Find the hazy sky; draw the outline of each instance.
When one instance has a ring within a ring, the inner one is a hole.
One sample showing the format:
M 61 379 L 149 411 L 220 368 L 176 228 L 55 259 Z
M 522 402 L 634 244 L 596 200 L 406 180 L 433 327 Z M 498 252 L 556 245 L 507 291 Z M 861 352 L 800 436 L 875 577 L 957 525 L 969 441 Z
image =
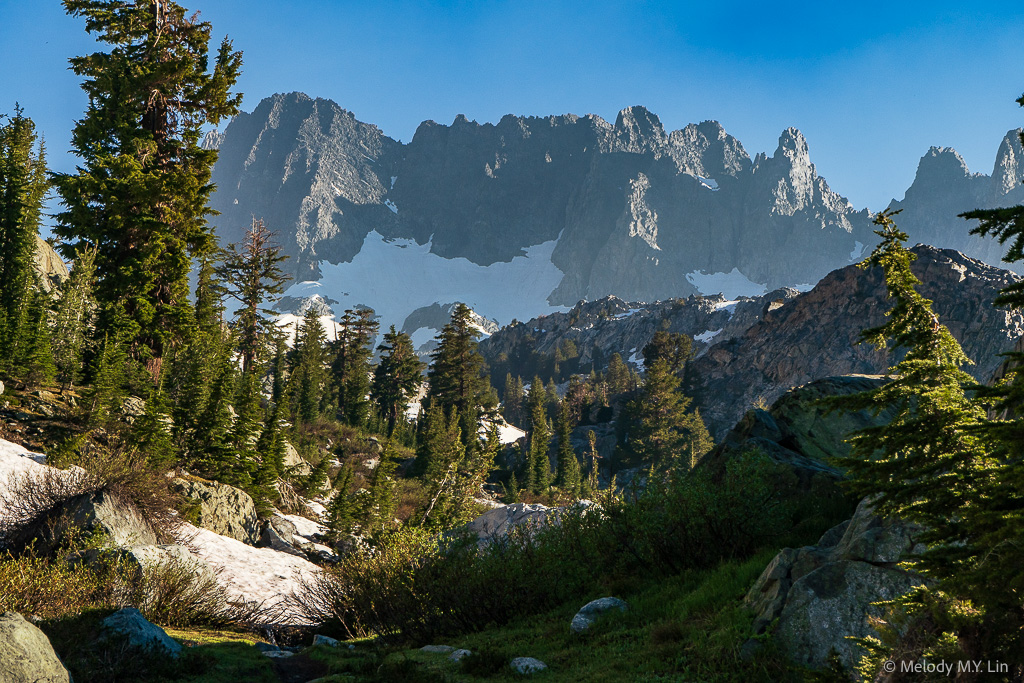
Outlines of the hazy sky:
M 1013 102 L 1024 90 L 1024 2 L 861 2 L 842 7 L 826 2 L 639 2 L 431 1 L 195 0 L 183 3 L 213 23 L 216 40 L 227 34 L 244 53 L 244 72 L 239 83 L 247 112 L 269 94 L 296 90 L 333 100 L 396 139 L 408 141 L 424 118 L 449 124 L 459 112 L 480 122 L 496 122 L 505 113 L 531 115 L 595 113 L 612 121 L 620 108 L 640 103 L 659 115 L 668 131 L 707 119 L 719 120 L 751 153 L 775 151 L 779 133 L 789 125 L 803 130 L 819 173 L 858 208 L 882 209 L 892 197 L 901 198 L 912 180 L 919 159 L 931 145 L 955 147 L 973 171 L 990 173 L 998 144 L 1007 130 L 1024 125 L 1024 111 Z M 43 128 L 53 166 L 62 170 L 74 167 L 68 152 L 71 128 L 86 106 L 66 58 L 96 50 L 81 20 L 66 16 L 56 0 L 0 0 L 0 112 L 12 112 L 16 101 Z

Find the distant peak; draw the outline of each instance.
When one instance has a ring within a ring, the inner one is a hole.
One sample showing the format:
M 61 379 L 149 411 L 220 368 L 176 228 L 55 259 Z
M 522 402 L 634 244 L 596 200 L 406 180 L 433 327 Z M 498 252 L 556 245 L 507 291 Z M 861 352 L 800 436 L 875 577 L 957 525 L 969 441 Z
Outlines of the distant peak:
M 779 151 L 786 152 L 798 155 L 804 156 L 808 155 L 808 143 L 802 132 L 793 127 L 789 127 L 782 132 L 779 139 Z

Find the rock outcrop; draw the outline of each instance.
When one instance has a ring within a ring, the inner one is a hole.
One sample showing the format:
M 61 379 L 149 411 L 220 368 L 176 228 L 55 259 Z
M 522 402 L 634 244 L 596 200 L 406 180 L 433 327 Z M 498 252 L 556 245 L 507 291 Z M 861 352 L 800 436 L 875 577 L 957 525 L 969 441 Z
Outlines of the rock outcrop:
M 46 635 L 42 631 L 15 612 L 0 613 L 0 679 L 5 683 L 69 683 L 70 676 L 58 657 Z
M 137 510 L 112 494 L 102 492 L 82 494 L 66 500 L 48 514 L 48 518 L 54 522 L 40 531 L 38 548 L 45 553 L 50 551 L 65 535 L 73 530 L 87 537 L 96 536 L 102 538 L 104 545 L 111 548 L 156 545 L 158 540 L 154 527 Z
M 221 535 L 236 539 L 250 545 L 255 545 L 260 537 L 259 523 L 255 505 L 251 497 L 242 490 L 223 483 L 203 480 L 190 476 L 177 478 L 172 481 L 172 487 L 181 494 L 195 501 L 198 505 L 196 520 L 197 525 Z
M 36 247 L 33 264 L 42 286 L 45 291 L 49 292 L 68 279 L 69 275 L 68 267 L 56 252 L 51 245 L 37 235 L 36 240 Z
M 585 513 L 595 505 L 592 501 L 583 500 L 567 507 L 557 507 L 553 508 L 538 504 L 517 503 L 499 506 L 484 513 L 462 527 L 464 531 L 477 535 L 481 545 L 487 544 L 494 539 L 502 537 L 518 527 L 535 528 L 549 524 L 559 524 L 562 515 L 568 510 L 577 510 Z
M 711 433 L 718 439 L 757 402 L 770 403 L 790 389 L 827 376 L 847 374 L 882 374 L 895 362 L 888 352 L 858 342 L 862 329 L 882 324 L 893 303 L 888 299 L 880 270 L 849 266 L 829 274 L 811 290 L 768 312 L 741 335 L 717 343 L 691 365 L 698 405 Z M 916 257 L 911 269 L 922 282 L 918 292 L 934 302 L 934 310 L 975 364 L 963 368 L 980 380 L 988 380 L 1001 362 L 999 354 L 1012 348 L 1016 340 L 1024 336 L 1024 313 L 995 308 L 992 303 L 999 290 L 1022 279 L 1018 276 L 953 251 L 918 245 L 911 250 Z
M 897 563 L 923 549 L 916 541 L 920 528 L 876 516 L 867 498 L 858 507 L 852 519 L 827 532 L 816 546 L 782 550 L 769 564 L 746 596 L 745 601 L 755 613 L 754 631 L 762 632 L 774 623 L 773 638 L 784 653 L 797 664 L 813 668 L 826 667 L 830 653 L 835 652 L 845 666 L 856 664 L 861 650 L 849 639 L 875 635 L 868 622 L 868 616 L 881 616 L 881 609 L 872 603 L 894 599 L 922 581 L 919 577 L 898 567 Z
M 167 635 L 163 629 L 151 623 L 135 608 L 124 608 L 107 617 L 103 622 L 103 628 L 107 636 L 121 639 L 129 645 L 141 649 L 148 650 L 156 654 L 177 658 L 181 655 L 182 646 Z
M 625 612 L 628 608 L 628 604 L 624 601 L 620 599 L 612 597 L 607 597 L 593 600 L 582 607 L 573 618 L 570 624 L 570 630 L 574 633 L 582 633 L 588 630 L 593 624 L 597 617 L 605 613 L 612 611 Z

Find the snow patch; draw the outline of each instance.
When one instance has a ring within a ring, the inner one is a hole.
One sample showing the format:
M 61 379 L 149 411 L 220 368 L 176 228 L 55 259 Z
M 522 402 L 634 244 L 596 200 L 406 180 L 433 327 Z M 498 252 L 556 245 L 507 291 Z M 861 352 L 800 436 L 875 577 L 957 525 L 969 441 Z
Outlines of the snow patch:
M 726 301 L 718 302 L 714 304 L 713 309 L 716 311 L 720 310 L 724 310 L 728 311 L 730 318 L 734 315 L 736 306 L 739 303 L 738 300 L 728 300 Z
M 719 330 L 710 331 L 710 330 L 694 336 L 695 340 L 705 343 L 709 343 L 713 338 L 722 332 L 724 328 Z
M 713 191 L 718 191 L 719 187 L 717 181 L 713 179 L 697 176 L 697 178 L 702 185 L 707 188 Z
M 686 275 L 686 279 L 703 295 L 721 294 L 728 299 L 732 299 L 742 296 L 754 297 L 767 293 L 767 287 L 762 284 L 754 283 L 735 267 L 728 273 L 721 272 L 711 273 L 705 273 L 701 271 L 694 271 Z
M 286 597 L 300 590 L 301 582 L 311 580 L 320 569 L 314 564 L 300 557 L 266 548 L 256 548 L 231 538 L 185 523 L 180 531 L 181 536 L 196 556 L 204 560 L 218 572 L 217 579 L 231 597 L 248 601 L 260 602 L 267 608 L 279 607 L 283 610 L 282 622 L 292 624 L 301 624 L 302 620 L 299 614 L 284 604 Z
M 391 176 L 390 179 L 390 189 L 393 189 L 396 181 L 397 180 L 397 176 Z
M 434 304 L 460 301 L 487 318 L 506 324 L 514 318 L 527 320 L 543 314 L 568 311 L 567 307 L 549 305 L 547 298 L 562 279 L 563 273 L 550 261 L 557 239 L 526 248 L 524 256 L 482 267 L 464 258 L 446 259 L 430 252 L 431 242 L 421 245 L 410 239 L 387 239 L 373 230 L 366 237 L 358 254 L 349 262 L 334 264 L 325 261 L 320 263 L 322 278 L 314 287 L 337 302 L 332 309 L 337 313 L 362 305 L 375 309 L 382 331 L 393 323 L 399 329 L 411 311 Z M 302 298 L 314 293 L 310 283 L 296 283 L 284 295 Z
M 851 262 L 860 259 L 863 254 L 865 250 L 865 245 L 859 241 L 855 241 L 855 245 L 854 249 L 850 252 L 850 258 Z
M 303 320 L 303 316 L 288 313 L 277 316 L 277 326 L 284 331 L 286 344 L 290 346 L 294 344 L 297 335 L 297 331 Z M 329 341 L 336 341 L 339 328 L 334 316 L 330 315 L 319 316 L 320 322 L 326 332 L 326 336 Z M 312 283 L 318 286 L 320 283 Z
M 384 203 L 392 212 L 396 214 L 398 213 L 398 209 L 394 202 L 390 199 L 386 199 Z
M 616 319 L 624 319 L 630 317 L 643 310 L 639 308 L 633 308 L 626 311 L 628 312 L 617 314 L 613 317 Z

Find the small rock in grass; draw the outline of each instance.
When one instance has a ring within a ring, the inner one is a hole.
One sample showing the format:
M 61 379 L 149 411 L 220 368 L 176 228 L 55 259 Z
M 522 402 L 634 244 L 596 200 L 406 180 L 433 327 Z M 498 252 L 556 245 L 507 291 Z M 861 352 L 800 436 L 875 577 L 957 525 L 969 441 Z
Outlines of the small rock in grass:
M 461 660 L 465 657 L 472 654 L 471 650 L 463 649 L 459 649 L 452 652 L 448 659 L 456 662 Z
M 276 652 L 281 650 L 278 646 L 271 644 L 262 642 L 258 642 L 254 644 L 255 648 L 260 651 L 265 653 L 268 652 Z
M 341 643 L 337 640 L 323 635 L 318 634 L 314 636 L 313 642 L 313 646 L 322 645 L 332 647 L 336 647 Z
M 608 597 L 592 601 L 579 610 L 579 611 L 573 618 L 570 627 L 573 633 L 580 633 L 588 629 L 593 623 L 597 616 L 605 612 L 616 609 L 623 612 L 628 609 L 628 605 L 625 601 L 612 597 Z
M 137 608 L 125 608 L 105 618 L 102 625 L 106 631 L 117 634 L 124 637 L 130 645 L 149 649 L 176 658 L 180 655 L 182 649 L 181 645 L 169 637 L 163 629 L 146 620 Z
M 450 646 L 442 645 L 428 645 L 422 647 L 421 650 L 422 652 L 433 653 L 448 653 L 453 652 L 455 648 Z
M 532 674 L 547 669 L 547 665 L 541 661 L 531 657 L 517 657 L 510 662 L 510 667 L 519 674 Z
M 263 651 L 264 656 L 271 658 L 286 658 L 294 656 L 295 653 L 284 650 L 275 650 L 271 651 Z

